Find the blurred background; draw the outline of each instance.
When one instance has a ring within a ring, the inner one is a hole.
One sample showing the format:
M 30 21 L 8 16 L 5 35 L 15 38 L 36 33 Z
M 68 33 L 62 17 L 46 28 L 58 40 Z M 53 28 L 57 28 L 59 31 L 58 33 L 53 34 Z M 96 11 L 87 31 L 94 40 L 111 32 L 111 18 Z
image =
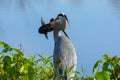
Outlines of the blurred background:
M 92 75 L 92 68 L 95 62 L 99 59 L 101 59 L 101 55 L 105 53 L 109 54 L 110 56 L 119 55 L 120 55 L 120 0 L 0 0 L 0 41 L 3 41 L 7 43 L 13 47 L 18 48 L 21 46 L 25 56 L 27 57 L 29 53 L 30 54 L 33 55 L 38 53 L 41 54 L 46 53 L 47 57 L 53 55 L 54 43 L 53 34 L 52 32 L 48 34 L 49 40 L 46 39 L 44 35 L 38 33 L 38 30 L 41 25 L 40 22 L 42 16 L 47 24 L 51 18 L 55 18 L 59 13 L 64 12 L 67 16 L 69 20 L 69 24 L 67 29 L 66 30 L 66 31 L 74 45 L 76 49 L 78 59 L 78 63 L 77 68 L 80 73 L 81 71 L 81 67 L 83 66 L 86 74 Z

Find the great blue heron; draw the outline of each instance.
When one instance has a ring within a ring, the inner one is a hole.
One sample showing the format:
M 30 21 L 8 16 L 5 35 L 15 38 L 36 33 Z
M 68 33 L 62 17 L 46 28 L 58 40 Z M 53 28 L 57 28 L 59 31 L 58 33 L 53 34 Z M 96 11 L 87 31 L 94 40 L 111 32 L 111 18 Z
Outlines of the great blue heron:
M 47 38 L 47 32 L 53 31 L 54 39 L 54 49 L 53 60 L 55 71 L 56 76 L 63 75 L 64 73 L 64 76 L 61 76 L 60 79 L 65 80 L 72 80 L 73 76 L 74 78 L 75 73 L 71 72 L 71 73 L 67 71 L 69 68 L 73 66 L 72 71 L 76 71 L 77 60 L 76 53 L 75 49 L 73 45 L 65 31 L 66 28 L 68 24 L 68 20 L 66 15 L 62 13 L 61 13 L 54 19 L 52 18 L 48 24 L 45 24 L 43 20 L 41 20 L 42 25 L 39 29 L 39 33 L 42 33 L 46 35 Z M 61 34 L 61 31 L 63 31 L 65 35 L 66 36 L 62 36 Z

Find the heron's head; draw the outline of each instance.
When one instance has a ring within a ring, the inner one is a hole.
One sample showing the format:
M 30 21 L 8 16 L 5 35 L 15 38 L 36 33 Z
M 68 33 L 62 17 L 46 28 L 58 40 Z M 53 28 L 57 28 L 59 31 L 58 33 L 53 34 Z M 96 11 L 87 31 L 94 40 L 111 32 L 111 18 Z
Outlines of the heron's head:
M 67 35 L 64 30 L 65 30 L 68 24 L 68 20 L 67 16 L 63 13 L 62 13 L 58 14 L 58 16 L 54 19 L 53 17 L 48 24 L 44 24 L 46 23 L 41 19 L 41 23 L 42 25 L 39 29 L 39 33 L 43 34 L 47 34 L 47 32 L 56 31 L 57 30 L 58 31 L 62 31 L 66 34 L 64 35 Z
M 62 13 L 58 14 L 58 15 L 55 20 L 56 24 L 54 25 L 52 26 L 54 26 L 53 29 L 56 30 L 61 31 L 65 30 L 68 25 L 68 20 L 67 16 L 63 13 Z

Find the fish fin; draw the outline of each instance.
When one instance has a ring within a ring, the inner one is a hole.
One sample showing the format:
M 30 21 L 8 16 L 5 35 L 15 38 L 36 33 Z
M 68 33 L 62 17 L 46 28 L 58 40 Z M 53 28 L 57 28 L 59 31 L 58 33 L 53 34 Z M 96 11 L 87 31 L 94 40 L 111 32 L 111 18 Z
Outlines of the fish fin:
M 46 39 L 48 39 L 48 34 L 46 32 L 45 35 Z
M 45 25 L 45 21 L 44 23 L 42 16 L 41 18 L 41 25 Z

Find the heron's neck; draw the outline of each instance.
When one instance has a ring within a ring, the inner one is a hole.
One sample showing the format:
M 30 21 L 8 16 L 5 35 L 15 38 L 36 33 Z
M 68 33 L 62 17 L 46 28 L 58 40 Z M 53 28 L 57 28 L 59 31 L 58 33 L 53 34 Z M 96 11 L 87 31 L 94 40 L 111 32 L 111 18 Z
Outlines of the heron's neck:
M 53 31 L 54 38 L 54 42 L 56 42 L 56 40 L 57 40 L 60 35 L 61 37 L 60 31 L 56 30 Z

